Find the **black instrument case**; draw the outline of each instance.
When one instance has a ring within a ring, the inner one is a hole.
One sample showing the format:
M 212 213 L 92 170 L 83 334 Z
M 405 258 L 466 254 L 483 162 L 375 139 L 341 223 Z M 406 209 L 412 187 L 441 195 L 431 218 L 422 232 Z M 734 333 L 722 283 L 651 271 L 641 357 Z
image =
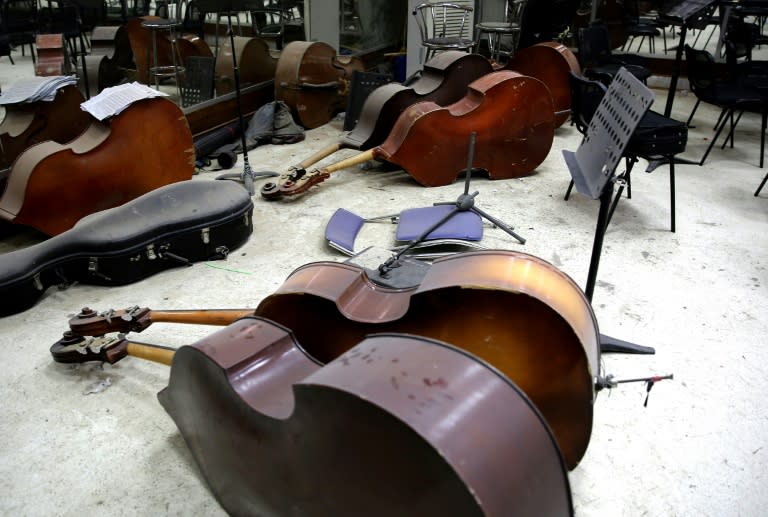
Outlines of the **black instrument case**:
M 92 214 L 82 219 L 71 229 L 30 247 L 0 255 L 0 317 L 20 312 L 33 306 L 51 285 L 67 286 L 73 283 L 112 286 L 132 283 L 164 270 L 181 265 L 189 265 L 193 262 L 225 258 L 229 252 L 243 244 L 252 232 L 253 203 L 246 190 L 234 182 L 224 181 L 190 180 L 170 184 L 150 192 L 120 206 Z

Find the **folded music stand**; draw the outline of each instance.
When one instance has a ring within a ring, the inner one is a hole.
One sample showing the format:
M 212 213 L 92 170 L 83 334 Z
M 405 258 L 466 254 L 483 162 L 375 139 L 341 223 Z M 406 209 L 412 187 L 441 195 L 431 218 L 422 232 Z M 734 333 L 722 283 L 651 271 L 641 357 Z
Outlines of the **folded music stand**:
M 251 196 L 255 193 L 254 182 L 254 176 L 276 176 L 274 172 L 254 172 L 249 163 L 246 139 L 246 130 L 242 108 L 239 67 L 236 54 L 231 17 L 232 13 L 247 11 L 258 8 L 246 0 L 198 0 L 198 7 L 201 12 L 212 13 L 227 13 L 227 29 L 233 51 L 232 56 L 236 104 L 239 122 L 244 165 L 242 174 L 227 174 L 221 175 L 216 179 L 238 179 L 244 183 L 246 189 Z

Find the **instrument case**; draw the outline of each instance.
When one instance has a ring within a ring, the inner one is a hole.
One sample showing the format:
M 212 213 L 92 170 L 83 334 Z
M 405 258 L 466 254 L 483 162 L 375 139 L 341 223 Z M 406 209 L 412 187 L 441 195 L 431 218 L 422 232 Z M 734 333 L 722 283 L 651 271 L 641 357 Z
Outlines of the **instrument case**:
M 0 317 L 28 309 L 40 299 L 48 288 L 54 285 L 65 286 L 78 282 L 86 284 L 110 286 L 129 284 L 170 268 L 199 261 L 224 259 L 230 251 L 242 245 L 252 233 L 252 200 L 244 188 L 236 183 L 225 181 L 195 181 L 189 180 L 166 185 L 141 196 L 123 205 L 86 216 L 71 229 L 42 242 L 23 249 L 0 255 Z

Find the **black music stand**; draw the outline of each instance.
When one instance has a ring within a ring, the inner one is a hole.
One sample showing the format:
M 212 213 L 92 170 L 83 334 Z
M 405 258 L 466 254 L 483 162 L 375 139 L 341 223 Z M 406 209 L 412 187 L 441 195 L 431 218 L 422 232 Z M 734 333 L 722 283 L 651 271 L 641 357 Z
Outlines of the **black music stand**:
M 585 293 L 591 304 L 594 291 L 603 242 L 609 219 L 610 208 L 614 201 L 614 185 L 618 181 L 615 172 L 630 138 L 643 116 L 653 103 L 654 95 L 643 83 L 622 67 L 614 78 L 592 118 L 583 141 L 576 152 L 563 150 L 564 157 L 578 192 L 591 198 L 600 200 L 600 204 Z M 656 351 L 651 347 L 639 345 L 600 334 L 601 352 L 615 352 L 637 354 L 652 354 Z M 622 194 L 620 189 L 617 198 Z
M 664 117 L 670 117 L 681 68 L 682 56 L 688 27 L 704 14 L 711 5 L 716 3 L 716 0 L 680 0 L 666 5 L 659 13 L 659 20 L 674 26 L 680 26 L 680 36 L 679 43 L 676 48 L 675 58 L 664 113 Z
M 604 235 L 606 231 L 609 211 L 613 198 L 614 186 L 617 181 L 615 171 L 629 140 L 640 120 L 653 102 L 655 96 L 649 89 L 622 67 L 613 80 L 592 118 L 584 140 L 576 152 L 563 150 L 564 157 L 578 192 L 591 198 L 601 200 L 585 294 L 591 303 L 593 295 Z
M 412 287 L 414 276 L 410 273 L 403 275 L 400 268 L 404 260 L 409 263 L 414 261 L 408 261 L 405 256 L 407 252 L 420 243 L 427 239 L 430 234 L 459 212 L 466 211 L 471 211 L 484 218 L 516 239 L 520 244 L 525 244 L 526 240 L 515 232 L 512 227 L 475 206 L 475 199 L 480 191 L 469 192 L 476 141 L 476 132 L 472 131 L 470 137 L 467 166 L 463 193 L 453 202 L 434 203 L 437 205 L 453 205 L 453 208 L 442 217 L 405 246 L 378 266 L 376 270 L 367 269 L 370 279 L 380 284 L 395 288 Z M 402 268 L 407 272 L 409 268 Z
M 246 128 L 242 111 L 239 67 L 235 50 L 234 36 L 231 19 L 232 12 L 248 11 L 256 7 L 249 4 L 247 0 L 199 0 L 198 7 L 201 12 L 214 13 L 227 13 L 227 30 L 233 52 L 232 57 L 236 104 L 239 122 L 244 165 L 242 173 L 220 175 L 217 179 L 236 179 L 242 181 L 246 189 L 251 196 L 255 193 L 254 182 L 254 176 L 276 176 L 274 172 L 254 172 L 249 163 L 246 139 Z

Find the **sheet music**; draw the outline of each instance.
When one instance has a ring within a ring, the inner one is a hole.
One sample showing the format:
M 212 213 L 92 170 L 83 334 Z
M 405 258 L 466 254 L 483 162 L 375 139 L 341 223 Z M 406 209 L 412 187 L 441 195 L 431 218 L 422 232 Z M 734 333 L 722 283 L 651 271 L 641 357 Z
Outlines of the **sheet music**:
M 139 100 L 169 95 L 137 82 L 133 82 L 104 89 L 102 92 L 81 104 L 81 109 L 87 111 L 96 118 L 101 121 L 111 116 L 117 115 L 133 103 Z
M 14 83 L 4 92 L 0 96 L 0 105 L 22 103 L 28 103 L 40 101 L 53 101 L 58 90 L 64 86 L 75 85 L 77 81 L 75 76 L 36 76 L 18 80 Z

